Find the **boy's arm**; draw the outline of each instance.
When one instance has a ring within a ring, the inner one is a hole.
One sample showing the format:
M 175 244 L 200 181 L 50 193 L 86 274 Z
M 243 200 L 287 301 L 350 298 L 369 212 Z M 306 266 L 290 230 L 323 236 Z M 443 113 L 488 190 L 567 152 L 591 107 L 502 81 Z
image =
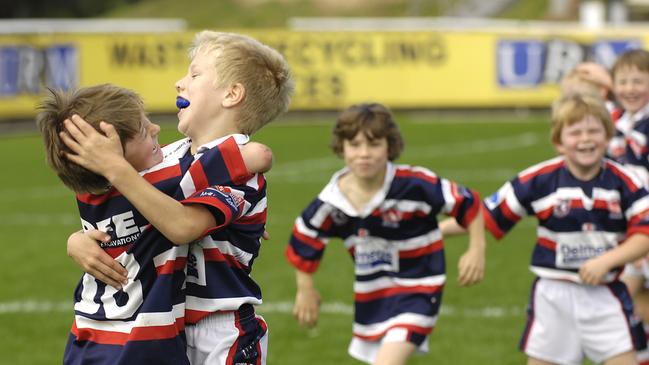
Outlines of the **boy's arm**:
M 117 289 L 121 289 L 123 284 L 127 284 L 127 280 L 128 271 L 102 249 L 98 245 L 99 242 L 106 242 L 110 240 L 110 236 L 103 232 L 98 230 L 91 230 L 86 232 L 78 231 L 71 234 L 68 239 L 67 244 L 67 253 L 85 272 L 93 276 L 97 279 Z
M 266 173 L 271 169 L 273 160 L 272 150 L 266 145 L 255 142 L 249 142 L 241 147 L 241 154 L 247 169 L 251 174 L 260 173 Z
M 478 212 L 472 222 L 468 225 L 467 229 L 469 234 L 469 246 L 466 252 L 460 258 L 458 266 L 458 281 L 461 286 L 468 286 L 479 282 L 484 278 L 485 256 L 485 233 L 483 217 L 481 211 L 482 207 L 480 207 Z M 456 226 L 461 227 L 458 223 Z
M 69 134 L 62 133 L 61 137 L 65 144 L 76 154 L 66 154 L 67 158 L 73 162 L 105 177 L 143 216 L 167 238 L 175 244 L 187 244 L 192 242 L 202 235 L 207 229 L 217 225 L 217 219 L 210 210 L 204 206 L 196 204 L 185 205 L 161 192 L 139 175 L 137 171 L 125 160 L 119 138 L 113 126 L 107 123 L 101 123 L 100 127 L 106 135 L 102 135 L 76 115 L 65 121 L 66 130 Z M 226 218 L 218 216 L 219 220 Z
M 315 287 L 312 275 L 311 273 L 307 273 L 296 269 L 296 297 L 293 312 L 294 317 L 297 319 L 299 324 L 303 327 L 309 328 L 313 327 L 317 324 L 321 299 L 320 295 Z
M 467 229 L 463 227 L 458 223 L 456 219 L 452 217 L 448 217 L 439 222 L 439 228 L 441 232 L 443 237 L 455 236 L 465 234 L 467 233 Z
M 641 233 L 634 233 L 620 245 L 613 249 L 599 256 L 586 261 L 579 269 L 579 275 L 584 284 L 595 285 L 601 284 L 604 277 L 612 269 L 633 261 L 645 255 L 649 252 L 649 236 Z

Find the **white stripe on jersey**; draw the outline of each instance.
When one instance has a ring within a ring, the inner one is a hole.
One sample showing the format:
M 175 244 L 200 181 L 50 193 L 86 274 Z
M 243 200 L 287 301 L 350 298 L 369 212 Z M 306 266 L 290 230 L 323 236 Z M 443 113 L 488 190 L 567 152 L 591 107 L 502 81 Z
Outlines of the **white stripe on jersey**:
M 134 321 L 118 321 L 102 320 L 98 321 L 82 316 L 76 315 L 75 320 L 77 328 L 87 328 L 111 332 L 131 333 L 134 328 L 136 328 L 174 325 L 176 322 L 176 318 L 182 318 L 184 315 L 184 304 L 174 305 L 172 312 L 144 313 L 139 313 Z
M 317 228 L 320 228 L 333 209 L 335 209 L 332 205 L 328 204 L 322 204 L 318 209 L 309 222 L 311 225 Z
M 209 312 L 214 312 L 216 307 L 219 310 L 236 310 L 242 305 L 246 303 L 254 305 L 261 305 L 263 301 L 253 296 L 243 297 L 217 298 L 213 299 L 203 298 L 188 295 L 186 298 L 186 305 L 187 309 Z
M 452 183 L 445 179 L 441 179 L 441 183 L 442 191 L 445 203 L 442 212 L 448 214 L 452 212 L 456 202 L 455 196 L 452 192 Z
M 611 247 L 615 247 L 626 238 L 626 234 L 622 232 L 590 231 L 588 232 L 581 231 L 563 232 L 555 232 L 541 226 L 537 227 L 537 236 L 540 238 L 545 238 L 558 243 L 561 242 L 572 242 L 585 244 L 589 244 L 593 247 L 600 247 L 604 245 Z
M 432 317 L 413 313 L 402 313 L 398 315 L 387 320 L 387 321 L 376 323 L 369 325 L 363 325 L 358 323 L 354 323 L 353 328 L 353 333 L 363 336 L 374 336 L 379 335 L 391 327 L 401 324 L 411 325 L 420 327 L 429 328 L 434 327 L 438 318 L 438 314 Z
M 399 211 L 404 212 L 411 213 L 419 211 L 429 214 L 433 208 L 430 205 L 423 201 L 407 200 L 386 199 L 380 206 L 380 208 L 388 208 L 395 209 Z
M 504 190 L 505 195 L 504 198 L 505 203 L 511 212 L 515 214 L 520 218 L 526 216 L 526 211 L 522 204 L 521 204 L 516 196 L 512 185 L 508 182 L 501 190 L 502 190 L 506 187 L 507 189 Z
M 446 279 L 446 275 L 438 275 L 429 277 L 413 278 L 381 277 L 368 281 L 361 281 L 363 282 L 355 281 L 354 288 L 355 293 L 368 293 L 379 290 L 388 288 L 397 287 L 431 286 L 436 286 L 443 285 Z
M 397 246 L 400 251 L 405 251 L 425 247 L 435 242 L 442 240 L 442 235 L 440 229 L 435 229 L 425 234 L 420 236 L 414 237 L 404 240 L 392 240 L 393 244 Z
M 392 247 L 396 247 L 397 251 L 408 251 L 428 246 L 442 239 L 442 235 L 440 229 L 435 229 L 422 235 L 402 240 L 388 240 L 384 238 L 376 236 L 370 236 L 360 237 L 356 235 L 351 235 L 344 240 L 344 244 L 347 249 L 357 245 L 363 245 L 364 243 L 369 241 L 374 242 L 381 242 Z
M 184 198 L 188 198 L 190 196 L 195 192 L 196 192 L 196 187 L 193 181 L 191 174 L 188 172 L 183 175 L 183 176 L 180 182 L 180 188 L 182 189 L 183 195 Z
M 253 207 L 243 216 L 252 216 L 256 214 L 262 213 L 267 207 L 267 199 L 268 198 L 264 197 Z
M 163 252 L 155 256 L 153 259 L 154 264 L 156 268 L 163 266 L 166 262 L 170 261 L 174 261 L 181 258 L 186 258 L 188 254 L 188 245 L 180 245 L 182 246 L 177 246 Z
M 252 188 L 256 191 L 259 190 L 258 174 L 256 174 L 246 182 L 246 184 L 247 186 Z
M 625 215 L 627 222 L 631 220 L 637 215 L 649 209 L 649 194 L 637 200 L 626 210 Z
M 210 249 L 214 248 L 218 249 L 221 253 L 233 256 L 241 263 L 247 267 L 249 266 L 250 260 L 252 260 L 253 254 L 246 252 L 235 246 L 228 241 L 213 240 L 209 235 L 200 240 L 200 246 L 204 249 Z
M 554 165 L 555 165 L 563 160 L 565 158 L 562 156 L 558 156 L 551 159 L 537 164 L 533 166 L 529 167 L 522 171 L 517 175 L 519 178 L 523 179 L 527 178 L 528 175 L 532 175 L 549 166 Z
M 301 216 L 298 216 L 295 221 L 295 227 L 298 233 L 302 234 L 308 237 L 316 239 L 318 238 L 318 231 L 314 230 L 311 229 L 306 226 Z

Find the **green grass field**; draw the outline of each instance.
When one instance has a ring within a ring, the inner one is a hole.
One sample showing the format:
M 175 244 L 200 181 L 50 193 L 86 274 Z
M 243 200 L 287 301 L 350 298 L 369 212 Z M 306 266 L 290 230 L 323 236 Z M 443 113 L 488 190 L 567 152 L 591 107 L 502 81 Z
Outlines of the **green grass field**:
M 31 365 L 60 363 L 72 317 L 72 293 L 81 273 L 66 255 L 65 242 L 68 234 L 80 226 L 72 193 L 66 190 L 46 166 L 39 135 L 27 133 L 0 136 L 0 151 L 3 172 L 0 176 L 0 240 L 3 250 L 0 260 L 0 342 L 0 364 Z M 269 216 L 267 228 L 272 238 L 264 243 L 252 274 L 264 290 L 264 305 L 258 308 L 269 323 L 270 335 L 269 364 L 360 364 L 347 356 L 346 349 L 351 334 L 353 265 L 339 241 L 331 241 L 320 269 L 315 277 L 324 301 L 319 324 L 315 330 L 305 330 L 298 327 L 290 312 L 295 288 L 293 270 L 287 263 L 283 254 L 293 220 L 342 164 L 328 149 L 332 117 L 292 116 L 267 127 L 254 138 L 272 147 L 275 158 L 274 168 L 268 175 Z M 440 319 L 430 339 L 430 354 L 413 358 L 412 364 L 521 364 L 526 360 L 516 348 L 523 326 L 529 286 L 533 277 L 527 268 L 533 243 L 535 223 L 526 218 L 501 242 L 488 239 L 486 280 L 472 288 L 461 288 L 456 284 L 457 260 L 467 245 L 464 237 L 446 240 L 448 277 Z M 518 116 L 484 113 L 480 115 L 448 116 L 417 114 L 397 114 L 406 142 L 405 152 L 398 162 L 429 167 L 438 174 L 476 189 L 483 195 L 489 194 L 523 168 L 553 156 L 546 115 Z M 179 137 L 173 124 L 164 124 L 161 142 L 170 142 Z

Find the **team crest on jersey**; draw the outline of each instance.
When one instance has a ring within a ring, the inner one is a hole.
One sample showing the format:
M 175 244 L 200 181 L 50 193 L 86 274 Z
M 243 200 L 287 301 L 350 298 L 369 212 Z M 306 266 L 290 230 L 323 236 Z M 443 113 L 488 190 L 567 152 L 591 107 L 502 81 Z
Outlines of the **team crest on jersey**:
M 562 218 L 567 216 L 569 214 L 571 207 L 571 201 L 568 199 L 558 199 L 553 209 L 553 213 L 554 217 L 558 218 Z
M 607 203 L 607 207 L 609 211 L 609 218 L 612 219 L 621 219 L 623 218 L 622 211 L 619 201 L 611 201 Z
M 395 209 L 389 209 L 381 212 L 382 226 L 392 228 L 399 228 L 399 223 L 403 218 L 403 212 Z
M 363 238 L 369 236 L 369 231 L 367 229 L 363 228 L 359 228 L 357 232 L 357 236 Z

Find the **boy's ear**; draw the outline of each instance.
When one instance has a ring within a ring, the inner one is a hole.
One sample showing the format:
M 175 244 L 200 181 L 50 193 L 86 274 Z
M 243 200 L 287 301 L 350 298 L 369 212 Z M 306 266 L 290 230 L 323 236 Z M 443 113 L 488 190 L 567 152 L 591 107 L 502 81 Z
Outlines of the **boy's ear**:
M 240 83 L 235 83 L 228 88 L 223 99 L 222 103 L 223 107 L 233 107 L 241 103 L 244 99 L 246 95 L 246 91 L 244 86 Z

